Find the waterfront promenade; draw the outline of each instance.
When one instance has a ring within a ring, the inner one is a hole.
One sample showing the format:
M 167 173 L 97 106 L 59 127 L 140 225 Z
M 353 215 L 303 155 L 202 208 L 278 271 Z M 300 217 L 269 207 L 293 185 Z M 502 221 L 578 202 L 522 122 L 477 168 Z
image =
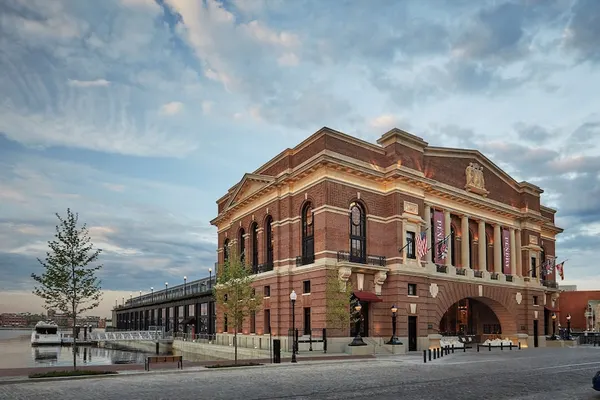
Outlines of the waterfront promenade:
M 592 376 L 600 367 L 600 348 L 529 349 L 521 351 L 457 353 L 426 364 L 417 356 L 387 356 L 369 360 L 319 361 L 308 361 L 258 367 L 217 369 L 191 368 L 186 372 L 125 374 L 112 377 L 48 382 L 11 384 L 0 385 L 0 399 L 16 400 L 38 398 L 49 393 L 62 400 L 87 398 L 108 400 L 128 398 L 135 399 L 197 399 L 201 398 L 222 399 L 365 399 L 373 400 L 384 399 L 478 399 L 598 399 L 599 397 L 591 387 Z

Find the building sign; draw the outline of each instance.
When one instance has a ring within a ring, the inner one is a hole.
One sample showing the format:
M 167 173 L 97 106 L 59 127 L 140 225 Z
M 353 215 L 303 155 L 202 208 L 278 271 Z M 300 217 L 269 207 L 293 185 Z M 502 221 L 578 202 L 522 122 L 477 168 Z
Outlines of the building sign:
M 443 264 L 444 262 L 442 255 L 440 251 L 440 245 L 446 236 L 444 218 L 444 214 L 442 211 L 434 210 L 433 230 L 434 234 L 434 243 L 432 244 L 434 253 L 434 262 L 437 264 Z
M 510 240 L 510 236 L 509 229 L 504 228 L 502 231 L 502 239 L 503 261 L 503 272 L 506 276 L 511 274 L 511 255 Z

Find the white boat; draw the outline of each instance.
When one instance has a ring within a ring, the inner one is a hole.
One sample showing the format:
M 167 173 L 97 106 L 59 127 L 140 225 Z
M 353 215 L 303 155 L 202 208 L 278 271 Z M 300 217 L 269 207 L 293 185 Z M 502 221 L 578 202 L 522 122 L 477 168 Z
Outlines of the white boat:
M 33 331 L 31 335 L 31 346 L 48 345 L 61 345 L 62 341 L 62 336 L 59 332 L 59 327 L 55 322 L 51 321 L 39 321 L 35 326 Z

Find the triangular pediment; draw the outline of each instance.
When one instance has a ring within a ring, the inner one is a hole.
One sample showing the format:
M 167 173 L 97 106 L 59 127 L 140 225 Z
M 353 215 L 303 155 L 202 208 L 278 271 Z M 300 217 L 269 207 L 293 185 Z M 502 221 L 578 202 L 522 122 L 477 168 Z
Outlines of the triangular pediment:
M 247 173 L 238 184 L 235 188 L 232 194 L 227 203 L 226 209 L 238 203 L 273 182 L 275 178 L 271 176 L 255 174 L 251 174 Z

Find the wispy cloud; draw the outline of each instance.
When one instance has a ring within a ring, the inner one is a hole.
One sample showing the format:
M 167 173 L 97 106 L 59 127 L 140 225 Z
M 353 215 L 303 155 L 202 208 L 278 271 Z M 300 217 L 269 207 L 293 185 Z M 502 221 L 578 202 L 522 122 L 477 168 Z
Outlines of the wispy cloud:
M 69 80 L 68 83 L 70 86 L 79 87 L 102 87 L 110 85 L 110 82 L 106 80 L 102 79 L 99 79 L 95 80 L 87 81 L 73 80 Z

